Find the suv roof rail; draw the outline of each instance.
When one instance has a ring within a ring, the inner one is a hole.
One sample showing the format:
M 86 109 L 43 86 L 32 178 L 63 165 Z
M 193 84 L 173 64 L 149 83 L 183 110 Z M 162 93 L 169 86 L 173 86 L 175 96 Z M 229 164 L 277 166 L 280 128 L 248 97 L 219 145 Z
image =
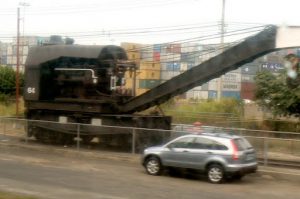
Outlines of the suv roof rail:
M 228 138 L 232 138 L 237 136 L 232 133 L 224 132 L 214 132 L 216 133 L 212 132 L 204 132 L 200 134 L 205 135 L 217 137 Z

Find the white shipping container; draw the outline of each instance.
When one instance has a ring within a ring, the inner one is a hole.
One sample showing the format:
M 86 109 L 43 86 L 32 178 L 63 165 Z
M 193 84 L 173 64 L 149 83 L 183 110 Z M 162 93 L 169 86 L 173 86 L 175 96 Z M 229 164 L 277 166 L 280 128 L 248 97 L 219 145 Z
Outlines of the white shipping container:
M 200 99 L 208 99 L 208 91 L 200 91 L 198 97 L 199 95 Z
M 166 71 L 167 69 L 167 63 L 161 63 L 161 71 Z
M 13 49 L 12 45 L 9 45 L 7 48 L 7 55 L 12 55 L 13 54 L 12 51 L 12 47 Z
M 191 90 L 187 92 L 186 95 L 187 100 L 188 99 L 192 99 L 194 97 L 194 93 L 193 90 Z
M 160 53 L 163 54 L 167 53 L 167 45 L 161 45 L 161 49 Z
M 202 90 L 202 86 L 198 86 L 196 87 L 195 87 L 191 90 L 195 90 L 193 91 L 197 90 L 201 91 Z
M 180 71 L 186 71 L 188 67 L 188 64 L 184 62 L 181 62 L 180 69 Z
M 12 61 L 12 56 L 7 56 L 7 64 L 13 64 Z
M 241 89 L 241 83 L 227 83 L 223 82 L 222 85 L 222 91 L 240 91 Z
M 222 76 L 222 82 L 231 83 L 240 83 L 241 81 L 241 75 L 240 73 L 236 73 L 230 72 L 231 73 L 226 73 L 226 74 Z
M 239 82 L 235 82 L 237 83 L 233 82 L 231 83 L 221 82 L 221 87 L 222 91 L 240 91 L 241 89 L 241 83 Z M 217 91 L 219 87 L 218 84 L 218 82 L 209 82 L 208 89 L 209 90 L 215 90 Z
M 141 52 L 141 60 L 144 61 L 153 61 L 153 52 Z
M 192 94 L 193 92 L 192 98 L 195 99 L 208 99 L 208 91 L 193 91 Z
M 23 46 L 23 55 L 28 55 L 28 46 Z
M 25 65 L 25 64 L 27 57 L 28 56 L 22 56 L 20 62 L 21 60 L 21 64 Z
M 210 81 L 208 84 L 208 90 L 218 90 L 218 81 Z
M 161 80 L 168 80 L 180 74 L 180 72 L 178 71 L 162 71 L 161 74 Z
M 254 75 L 244 75 L 244 73 L 241 77 L 241 81 L 244 82 L 255 82 L 254 77 L 256 76 Z
M 12 64 L 17 64 L 17 58 L 18 57 L 14 56 L 12 58 Z
M 168 62 L 179 61 L 181 57 L 181 56 L 180 54 L 172 53 L 161 53 L 160 58 L 161 62 Z
M 222 91 L 240 91 L 241 89 L 241 80 L 239 79 L 239 81 L 235 81 L 237 80 L 233 77 L 235 76 L 227 76 L 226 82 L 222 77 L 221 86 Z M 216 90 L 216 92 L 219 88 L 219 82 L 216 78 L 215 80 L 209 82 L 208 85 L 208 90 Z M 240 78 L 241 77 L 238 75 L 234 77 L 237 77 Z M 231 77 L 232 78 L 229 78 L 227 77 Z
M 150 44 L 143 44 L 145 45 L 140 45 L 142 46 L 138 47 L 137 48 L 138 51 L 139 49 L 143 52 L 146 52 L 153 53 L 154 51 L 153 47 L 154 49 L 154 45 Z
M 198 50 L 199 46 L 198 44 L 190 43 L 185 43 L 181 44 L 181 52 L 184 53 L 192 52 L 196 51 L 200 50 L 199 49 Z

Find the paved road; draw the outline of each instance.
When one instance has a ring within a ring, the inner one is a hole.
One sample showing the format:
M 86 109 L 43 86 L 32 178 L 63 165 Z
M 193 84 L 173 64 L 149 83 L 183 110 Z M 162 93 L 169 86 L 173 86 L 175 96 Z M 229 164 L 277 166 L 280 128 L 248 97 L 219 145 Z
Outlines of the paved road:
M 147 175 L 142 167 L 135 163 L 117 159 L 95 159 L 95 157 L 70 155 L 62 153 L 60 154 L 55 153 L 51 150 L 38 150 L 22 148 L 6 145 L 0 143 L 0 190 L 11 191 L 23 194 L 35 195 L 41 198 L 78 199 L 88 198 L 89 199 L 117 199 L 132 198 L 136 199 L 159 198 L 177 198 L 192 199 L 196 198 L 215 199 L 239 198 L 248 199 L 280 199 L 284 198 L 293 199 L 299 198 L 299 188 L 300 182 L 279 180 L 269 176 L 262 176 L 254 175 L 245 177 L 242 181 L 218 185 L 209 184 L 204 178 L 178 177 L 173 177 L 166 175 L 157 177 Z

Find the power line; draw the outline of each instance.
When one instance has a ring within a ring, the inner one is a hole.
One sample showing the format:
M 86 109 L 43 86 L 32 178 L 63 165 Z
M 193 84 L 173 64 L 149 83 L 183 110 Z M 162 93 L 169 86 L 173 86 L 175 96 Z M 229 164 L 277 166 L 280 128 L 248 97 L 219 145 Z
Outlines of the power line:
M 80 32 L 60 33 L 55 33 L 55 34 L 68 36 L 69 37 L 74 37 L 82 41 L 83 40 L 88 40 L 85 38 L 100 37 L 114 37 L 118 36 L 118 38 L 122 37 L 124 38 L 137 37 L 141 37 L 139 38 L 146 36 L 147 34 L 151 34 L 151 37 L 158 36 L 162 37 L 165 34 L 169 34 L 169 32 L 172 32 L 172 35 L 189 34 L 195 34 L 211 32 L 215 32 L 219 30 L 217 30 L 218 24 L 205 24 L 207 25 L 195 26 L 181 25 L 175 26 L 155 27 L 151 27 L 139 29 L 120 29 L 108 31 L 103 31 L 105 30 L 99 31 Z M 0 38 L 4 39 L 8 39 L 12 37 L 6 34 L 1 34 Z M 33 35 L 37 34 L 43 36 L 40 34 L 45 34 L 49 35 L 49 33 L 35 33 L 31 35 Z M 145 31 L 149 29 L 156 29 L 156 30 L 150 31 Z M 129 32 L 131 31 L 129 30 L 137 30 L 135 31 Z M 201 31 L 196 30 L 199 28 Z M 162 30 L 157 30 L 159 28 Z M 123 30 L 127 32 L 122 32 Z M 120 35 L 115 35 L 118 33 Z M 237 29 L 232 29 L 235 30 Z M 142 31 L 137 31 L 140 30 Z M 185 31 L 188 30 L 190 31 Z
M 178 30 L 178 31 L 182 30 L 199 29 L 204 29 L 209 28 L 216 27 L 220 24 L 210 24 L 204 23 L 206 24 L 200 24 L 180 25 L 172 26 L 152 27 L 141 28 L 127 29 L 121 29 L 103 30 L 94 31 L 74 32 L 58 32 L 55 34 L 62 35 L 77 36 L 94 35 L 99 36 L 97 35 L 117 34 L 129 34 L 148 33 L 170 31 L 174 31 Z M 37 35 L 45 34 L 49 35 L 49 33 L 36 32 L 33 34 L 39 34 Z
M 133 2 L 130 5 L 127 1 L 123 4 L 119 2 L 116 2 L 116 5 L 110 4 L 112 3 L 106 4 L 110 7 L 106 7 L 102 5 L 96 4 L 88 6 L 87 5 L 89 4 L 80 5 L 76 5 L 76 7 L 65 6 L 53 7 L 37 7 L 35 11 L 34 8 L 30 8 L 30 13 L 27 15 L 43 15 L 64 14 L 75 14 L 87 12 L 89 13 L 96 12 L 112 12 L 120 10 L 128 9 L 141 8 L 148 8 L 164 6 L 170 6 L 181 4 L 183 3 L 186 4 L 186 1 L 178 0 L 153 1 L 153 0 L 148 2 L 142 1 L 144 2 L 140 1 Z M 3 14 L 1 15 L 7 15 L 16 14 L 12 12 L 14 11 L 7 10 L 6 13 L 2 12 Z
M 182 42 L 185 43 L 199 41 L 197 42 L 209 39 L 214 39 L 219 38 L 219 33 L 215 34 L 209 35 L 193 38 L 191 38 L 183 40 L 179 40 L 167 43 L 162 43 L 159 45 L 167 45 L 177 43 L 181 43 L 182 45 Z M 242 30 L 227 32 L 225 34 L 226 37 L 230 36 L 234 36 L 242 34 L 245 34 L 257 32 L 260 30 L 252 29 L 242 29 Z M 135 51 L 149 49 L 149 47 L 153 48 L 153 46 L 151 45 L 146 47 L 134 49 L 131 49 Z M 130 49 L 126 50 L 130 52 Z M 150 58 L 149 56 L 148 58 Z

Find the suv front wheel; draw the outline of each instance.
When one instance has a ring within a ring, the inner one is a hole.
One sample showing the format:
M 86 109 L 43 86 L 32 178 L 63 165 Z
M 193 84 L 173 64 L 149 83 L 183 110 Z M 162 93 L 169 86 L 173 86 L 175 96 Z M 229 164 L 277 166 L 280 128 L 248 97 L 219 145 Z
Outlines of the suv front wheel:
M 150 157 L 146 159 L 145 163 L 145 167 L 148 174 L 153 175 L 160 175 L 163 169 L 163 166 L 162 166 L 160 161 L 159 158 L 155 157 Z
M 219 183 L 223 182 L 225 177 L 224 170 L 222 166 L 218 164 L 213 164 L 209 166 L 207 171 L 207 175 L 208 179 L 211 183 Z

